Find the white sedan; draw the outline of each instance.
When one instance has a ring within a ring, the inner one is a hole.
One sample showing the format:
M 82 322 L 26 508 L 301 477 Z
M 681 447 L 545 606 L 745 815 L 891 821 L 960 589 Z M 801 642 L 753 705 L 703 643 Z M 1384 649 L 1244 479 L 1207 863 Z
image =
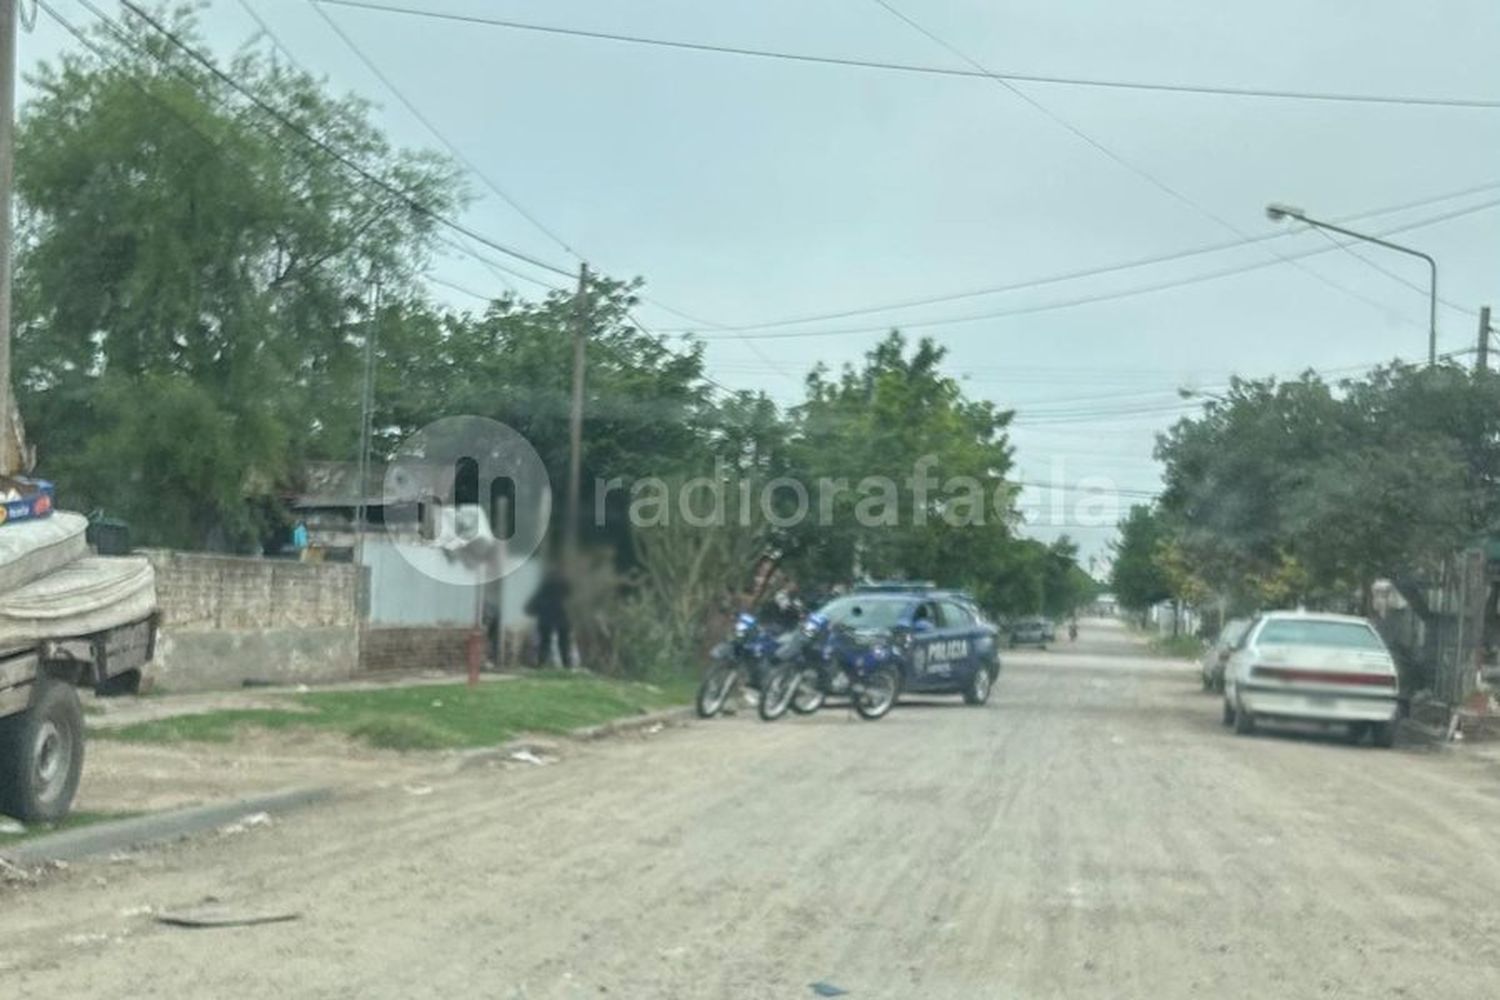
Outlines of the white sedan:
M 1398 711 L 1398 675 L 1392 656 L 1377 631 L 1364 619 L 1352 616 L 1279 610 L 1261 615 L 1252 624 L 1234 650 L 1225 669 L 1224 722 L 1240 734 L 1250 734 L 1262 721 L 1306 721 L 1346 724 L 1355 740 L 1369 734 L 1376 746 L 1390 747 L 1395 739 Z

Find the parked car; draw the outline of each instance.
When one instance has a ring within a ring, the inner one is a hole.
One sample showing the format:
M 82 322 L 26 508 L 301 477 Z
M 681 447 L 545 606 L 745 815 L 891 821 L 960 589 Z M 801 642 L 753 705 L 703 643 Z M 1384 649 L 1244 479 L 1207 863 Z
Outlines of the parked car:
M 1035 645 L 1044 649 L 1049 639 L 1047 621 L 1039 616 L 1033 616 L 1015 620 L 1008 627 L 1008 642 L 1012 648 L 1023 645 Z
M 1251 623 L 1249 618 L 1235 618 L 1225 622 L 1217 637 L 1205 650 L 1200 659 L 1202 690 L 1220 692 L 1224 690 L 1224 673 L 1225 667 L 1235 647 L 1245 635 Z
M 1375 629 L 1364 619 L 1352 616 L 1279 610 L 1256 617 L 1226 663 L 1223 721 L 1241 735 L 1252 733 L 1262 722 L 1307 721 L 1345 725 L 1354 741 L 1369 735 L 1376 746 L 1389 747 L 1394 743 L 1399 708 L 1397 671 L 1392 655 Z
M 1051 642 L 1056 640 L 1056 623 L 1051 619 L 1043 616 L 1040 620 L 1042 625 L 1045 640 Z

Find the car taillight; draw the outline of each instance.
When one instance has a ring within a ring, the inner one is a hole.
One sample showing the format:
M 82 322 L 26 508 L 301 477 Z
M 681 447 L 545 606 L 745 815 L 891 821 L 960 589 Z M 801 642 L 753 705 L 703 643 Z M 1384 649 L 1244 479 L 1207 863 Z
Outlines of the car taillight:
M 1254 678 L 1287 682 L 1396 688 L 1397 683 L 1396 676 L 1380 673 L 1354 673 L 1260 666 L 1254 666 L 1251 673 Z

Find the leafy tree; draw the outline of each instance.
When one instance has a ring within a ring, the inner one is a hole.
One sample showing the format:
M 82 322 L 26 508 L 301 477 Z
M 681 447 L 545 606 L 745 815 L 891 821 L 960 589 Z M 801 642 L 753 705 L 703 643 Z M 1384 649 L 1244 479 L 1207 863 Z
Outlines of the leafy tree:
M 1114 544 L 1115 556 L 1112 572 L 1111 587 L 1120 606 L 1140 613 L 1173 596 L 1170 578 L 1157 559 L 1167 535 L 1161 518 L 1149 505 L 1134 505 L 1120 526 L 1120 537 Z
M 382 324 L 377 422 L 385 431 L 377 446 L 389 449 L 414 430 L 445 415 L 472 414 L 503 422 L 525 436 L 543 459 L 556 499 L 560 499 L 568 481 L 574 333 L 580 308 L 574 295 L 556 291 L 540 302 L 500 297 L 479 314 L 453 314 L 410 303 Z M 639 480 L 695 473 L 709 464 L 716 449 L 724 449 L 754 401 L 740 399 L 747 412 L 714 405 L 703 371 L 701 344 L 673 351 L 663 339 L 640 331 L 630 316 L 638 284 L 594 277 L 585 300 L 584 323 L 589 332 L 585 388 L 580 516 L 585 531 L 598 530 L 624 553 L 631 552 L 624 516 L 631 486 Z M 775 425 L 771 415 L 759 410 L 759 434 L 773 434 Z M 566 505 L 553 503 L 553 528 L 561 530 Z M 599 505 L 604 504 L 604 526 L 596 518 Z M 618 479 L 614 488 L 599 487 Z
M 256 108 L 146 25 L 128 18 L 120 35 L 101 25 L 92 38 L 94 50 L 68 52 L 32 75 L 36 95 L 21 111 L 15 163 L 19 218 L 16 314 L 18 394 L 44 470 L 58 480 L 68 503 L 128 511 L 143 541 L 187 545 L 246 545 L 254 537 L 244 495 L 285 481 L 299 456 L 351 453 L 358 419 L 359 349 L 368 282 L 376 275 L 395 297 L 409 293 L 428 256 L 433 222 L 384 190 L 356 178 L 278 119 Z M 313 79 L 247 52 L 234 60 L 230 73 L 302 129 L 318 136 L 433 211 L 449 211 L 462 196 L 447 165 L 429 155 L 393 150 L 357 99 L 332 97 Z M 174 33 L 201 47 L 194 13 L 186 8 L 166 16 Z
M 1166 465 L 1167 487 L 1160 505 L 1178 578 L 1244 605 L 1306 600 L 1334 606 L 1367 605 L 1370 584 L 1379 576 L 1395 578 L 1414 601 L 1425 570 L 1468 539 L 1495 527 L 1500 517 L 1500 385 L 1450 364 L 1419 368 L 1396 364 L 1332 388 L 1310 373 L 1285 383 L 1235 381 L 1226 400 L 1209 405 L 1201 416 L 1184 419 L 1158 441 L 1157 455 Z
M 778 541 L 803 576 L 822 581 L 848 580 L 857 571 L 880 577 L 929 577 L 960 586 L 982 586 L 990 579 L 1002 554 L 1012 540 L 1011 525 L 1016 519 L 1004 477 L 1011 464 L 1011 450 L 1005 431 L 1012 415 L 988 402 L 966 399 L 957 381 L 939 371 L 944 350 L 925 337 L 908 350 L 906 339 L 895 331 L 868 353 L 862 367 L 847 366 L 836 378 L 820 367 L 808 376 L 807 401 L 794 411 L 790 467 L 809 488 L 822 487 L 811 500 L 827 507 L 784 533 Z

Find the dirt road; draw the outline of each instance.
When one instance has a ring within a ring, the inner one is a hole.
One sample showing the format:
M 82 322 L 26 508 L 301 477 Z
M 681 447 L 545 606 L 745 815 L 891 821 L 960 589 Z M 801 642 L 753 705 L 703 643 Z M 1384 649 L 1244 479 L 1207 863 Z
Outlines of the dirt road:
M 1399 996 L 1485 996 L 1500 982 L 1500 772 L 1465 756 L 1408 746 L 1385 752 L 1307 736 L 1234 737 L 1218 725 L 1218 707 L 1186 665 L 1145 658 L 1118 628 L 1091 626 L 1074 648 L 1010 655 L 991 706 L 975 710 L 946 699 L 902 707 L 878 724 L 851 721 L 842 710 L 766 725 L 746 716 L 587 746 L 553 766 L 464 772 L 431 782 L 429 795 L 391 787 L 246 832 L 146 854 L 128 863 L 76 865 L 49 885 L 0 891 L 0 976 L 6 997 L 231 997 L 802 998 L 821 979 L 859 998 Z M 239 929 L 187 931 L 154 924 L 140 909 L 190 904 L 210 895 L 252 907 L 298 909 L 300 921 Z

